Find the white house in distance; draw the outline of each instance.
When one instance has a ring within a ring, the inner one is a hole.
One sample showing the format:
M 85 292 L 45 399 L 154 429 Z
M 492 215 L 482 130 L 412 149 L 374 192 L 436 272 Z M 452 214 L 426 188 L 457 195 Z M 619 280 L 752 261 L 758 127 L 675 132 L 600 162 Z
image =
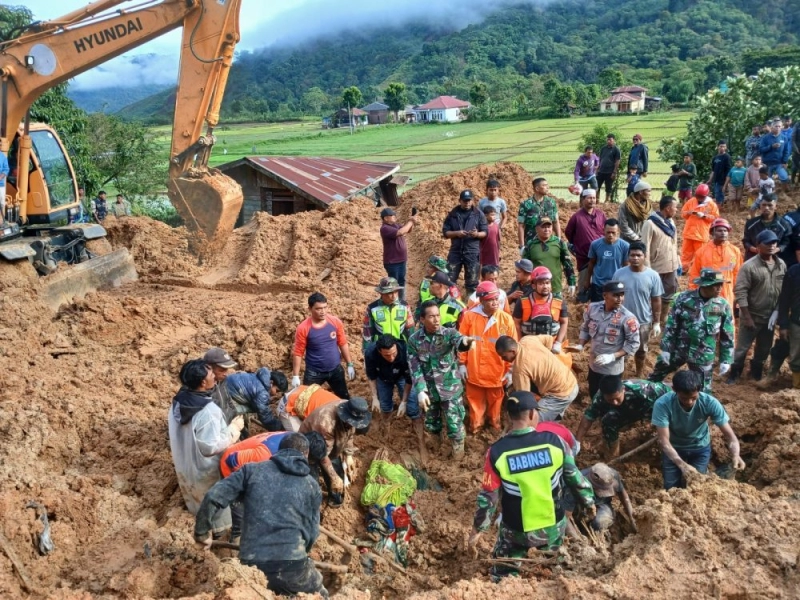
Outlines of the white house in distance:
M 416 118 L 417 122 L 445 122 L 449 123 L 458 122 L 466 118 L 466 114 L 461 111 L 470 108 L 470 103 L 451 96 L 440 96 L 422 105 L 415 107 Z
M 622 86 L 611 91 L 611 96 L 600 101 L 600 112 L 611 112 L 634 113 L 645 110 L 646 88 L 638 86 Z

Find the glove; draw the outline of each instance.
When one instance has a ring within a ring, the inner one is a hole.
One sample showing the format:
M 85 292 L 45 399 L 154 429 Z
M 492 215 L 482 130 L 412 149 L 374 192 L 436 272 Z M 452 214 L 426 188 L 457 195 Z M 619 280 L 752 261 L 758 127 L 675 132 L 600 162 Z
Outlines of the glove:
M 508 387 L 508 386 L 512 385 L 512 380 L 513 380 L 511 371 L 510 373 L 509 371 L 503 378 L 502 382 L 504 387 Z
M 232 440 L 237 441 L 240 436 L 245 424 L 243 415 L 237 415 L 231 422 L 228 426 L 227 430 L 230 435 Z
M 662 332 L 661 328 L 660 323 L 655 323 L 652 328 L 651 333 L 651 337 L 652 337 L 656 338 L 660 336 Z
M 667 364 L 669 364 L 671 356 L 670 352 L 664 351 L 662 351 L 659 357 L 661 361 L 662 361 Z
M 300 375 L 294 375 L 292 378 L 291 383 L 292 389 L 295 389 L 301 385 L 301 380 L 299 376 Z
M 768 329 L 773 330 L 776 325 L 778 316 L 778 311 L 776 310 L 771 313 L 768 323 Z
M 371 410 L 374 412 L 380 412 L 380 404 L 379 399 L 377 395 L 373 395 L 372 400 Z
M 343 464 L 347 472 L 353 473 L 355 468 L 354 459 L 352 455 L 345 455 L 343 460 Z
M 561 342 L 555 341 L 553 344 L 551 351 L 555 354 L 560 354 L 562 350 L 562 346 Z
M 725 375 L 729 372 L 731 368 L 731 364 L 725 363 L 721 363 L 719 367 L 719 372 L 720 376 L 724 376 Z
M 429 408 L 430 404 L 430 398 L 427 392 L 422 391 L 418 395 L 418 403 L 420 410 L 425 411 Z
M 577 456 L 579 453 L 581 449 L 581 445 L 580 441 L 576 440 L 575 443 L 574 452 L 574 456 Z
M 353 381 L 355 378 L 355 370 L 353 366 L 348 364 L 347 369 L 347 374 L 348 380 Z
M 343 479 L 337 476 L 337 477 L 331 479 L 331 492 L 338 494 L 342 494 L 344 490 L 344 484 Z
M 573 346 L 574 351 L 578 352 L 582 352 L 584 350 L 584 346 L 583 344 L 580 344 Z
M 524 257 L 525 248 L 524 246 L 519 248 L 519 253 L 520 257 Z
M 568 288 L 567 292 L 569 297 L 574 298 L 576 294 L 576 289 L 577 289 L 575 285 L 569 285 Z
M 459 365 L 458 370 L 458 374 L 459 378 L 463 381 L 467 381 L 467 369 L 466 365 Z
M 470 350 L 472 349 L 474 345 L 477 340 L 477 338 L 469 336 L 464 336 L 463 338 L 467 345 L 467 349 Z
M 402 417 L 406 415 L 407 409 L 407 405 L 406 401 L 402 401 L 399 406 L 397 412 L 397 417 Z
M 613 363 L 616 359 L 613 353 L 608 353 L 606 354 L 601 354 L 596 356 L 594 361 L 597 366 L 604 366 Z

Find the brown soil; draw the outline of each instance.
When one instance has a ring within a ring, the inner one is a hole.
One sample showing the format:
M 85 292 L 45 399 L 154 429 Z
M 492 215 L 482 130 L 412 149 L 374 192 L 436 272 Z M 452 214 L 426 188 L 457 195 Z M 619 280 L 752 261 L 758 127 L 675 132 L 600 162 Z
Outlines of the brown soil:
M 23 271 L 4 270 L 1 280 L 0 353 L 4 358 L 0 420 L 0 510 L 3 533 L 34 589 L 27 594 L 7 555 L 0 551 L 0 598 L 270 598 L 261 575 L 231 559 L 200 551 L 192 541 L 193 517 L 183 508 L 167 442 L 166 414 L 181 363 L 215 344 L 227 348 L 247 371 L 263 365 L 288 370 L 290 346 L 296 324 L 304 317 L 306 296 L 317 288 L 327 295 L 333 312 L 344 319 L 357 365 L 361 364 L 360 317 L 382 272 L 377 209 L 364 199 L 328 211 L 283 217 L 260 216 L 233 235 L 214 263 L 202 265 L 188 252 L 188 232 L 140 218 L 123 219 L 108 228 L 112 245 L 131 248 L 142 279 L 120 289 L 92 294 L 52 315 L 37 301 L 36 288 Z M 797 598 L 800 581 L 797 570 L 800 505 L 794 487 L 800 485 L 800 393 L 790 390 L 760 392 L 746 379 L 734 387 L 715 382 L 715 391 L 729 411 L 749 467 L 732 482 L 709 476 L 685 490 L 662 492 L 659 453 L 651 449 L 620 467 L 635 504 L 640 533 L 631 535 L 619 524 L 609 547 L 600 551 L 568 543 L 568 561 L 557 567 L 544 567 L 498 586 L 488 582 L 486 562 L 473 560 L 462 548 L 470 527 L 488 433 L 467 440 L 467 456 L 458 464 L 434 456 L 427 468 L 444 489 L 417 493 L 416 501 L 428 527 L 412 541 L 408 578 L 379 564 L 372 569 L 356 565 L 337 585 L 340 597 L 479 598 L 494 596 L 540 598 Z M 424 222 L 410 238 L 410 283 L 417 284 L 427 255 L 446 252 L 440 224 L 462 188 L 481 192 L 489 175 L 499 179 L 513 215 L 530 190 L 530 175 L 514 164 L 479 167 L 420 185 L 402 198 L 401 219 L 416 205 Z M 387 446 L 397 460 L 416 448 L 409 422 L 400 419 L 358 438 L 360 473 L 377 450 Z M 323 524 L 349 539 L 363 535 L 363 513 L 357 501 L 364 480 L 361 476 L 342 510 L 323 510 Z M 46 505 L 56 549 L 49 556 L 38 556 L 34 541 L 42 527 L 26 504 L 32 499 Z M 505 231 L 502 281 L 510 285 L 515 257 L 513 220 Z M 322 537 L 314 549 L 315 558 L 338 563 L 342 551 Z M 601 437 L 594 429 L 578 461 L 582 467 L 596 460 Z M 645 424 L 623 435 L 623 451 L 647 439 L 651 428 Z M 720 435 L 715 431 L 713 464 L 724 465 L 729 458 Z M 582 410 L 578 404 L 567 413 L 566 425 L 576 427 Z M 489 532 L 480 543 L 481 558 L 488 557 L 494 539 Z M 357 367 L 356 393 L 368 393 L 362 367 Z M 573 339 L 582 308 L 571 304 Z M 744 216 L 734 217 L 734 238 L 740 234 Z M 563 203 L 562 226 L 575 205 Z M 786 375 L 777 388 L 791 385 Z

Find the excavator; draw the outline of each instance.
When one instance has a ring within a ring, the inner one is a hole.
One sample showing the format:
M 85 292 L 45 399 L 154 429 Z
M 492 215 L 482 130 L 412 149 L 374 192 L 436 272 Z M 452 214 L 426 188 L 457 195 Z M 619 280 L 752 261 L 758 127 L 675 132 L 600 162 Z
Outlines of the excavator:
M 179 27 L 183 30 L 167 186 L 169 198 L 192 233 L 191 249 L 202 258 L 221 248 L 234 226 L 244 200 L 240 185 L 217 170 L 208 167 L 219 112 L 239 34 L 240 0 L 145 0 L 127 9 L 119 7 L 129 0 L 99 0 L 56 19 L 31 23 L 0 43 L 0 150 L 7 154 L 10 168 L 0 230 L 0 261 L 28 262 L 40 276 L 43 298 L 53 308 L 96 289 L 137 278 L 133 261 L 126 249 L 111 252 L 102 225 L 75 222 L 80 209 L 76 176 L 65 147 L 54 128 L 30 120 L 30 107 L 44 92 L 102 63 Z M 72 266 L 58 268 L 62 262 Z

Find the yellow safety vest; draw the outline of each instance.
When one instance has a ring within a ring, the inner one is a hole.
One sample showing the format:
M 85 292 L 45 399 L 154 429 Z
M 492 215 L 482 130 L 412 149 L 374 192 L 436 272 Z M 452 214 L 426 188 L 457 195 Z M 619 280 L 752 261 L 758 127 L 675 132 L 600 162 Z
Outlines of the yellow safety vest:
M 405 340 L 405 332 L 408 315 L 408 306 L 404 304 L 393 304 L 388 306 L 382 303 L 371 308 L 370 313 L 378 333 L 372 336 L 373 341 L 377 340 L 379 335 L 387 334 L 398 340 Z

